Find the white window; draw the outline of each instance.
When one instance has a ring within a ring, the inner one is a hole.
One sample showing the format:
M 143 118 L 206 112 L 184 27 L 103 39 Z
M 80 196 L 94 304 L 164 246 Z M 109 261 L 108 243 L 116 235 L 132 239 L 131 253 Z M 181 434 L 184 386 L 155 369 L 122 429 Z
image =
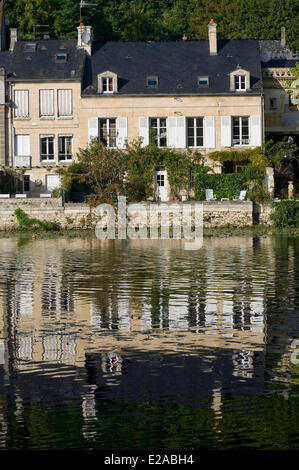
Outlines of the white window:
M 208 87 L 209 85 L 209 78 L 207 77 L 198 77 L 198 86 L 203 87 Z
M 30 136 L 28 135 L 15 135 L 15 148 L 14 150 L 15 156 L 30 156 Z
M 190 147 L 203 147 L 204 145 L 204 126 L 203 121 L 204 121 L 203 117 L 196 117 L 192 118 L 187 118 L 187 146 Z
M 54 136 L 50 135 L 52 136 L 41 136 L 40 139 L 41 157 L 41 161 L 53 161 L 54 159 Z
M 71 118 L 73 113 L 72 96 L 72 90 L 70 89 L 61 89 L 59 90 L 58 91 L 58 117 L 63 118 Z
M 238 91 L 245 91 L 246 89 L 246 76 L 244 75 L 236 75 L 234 76 L 234 80 L 235 90 Z
M 72 160 L 73 156 L 73 138 L 70 134 L 66 136 L 59 136 L 58 139 L 58 160 L 61 161 L 65 161 Z
M 103 77 L 102 80 L 102 89 L 103 93 L 112 93 L 114 90 L 113 81 L 113 77 Z
M 29 91 L 27 90 L 15 90 L 14 97 L 14 116 L 15 118 L 24 119 L 28 119 L 29 117 Z
M 232 144 L 236 146 L 237 145 L 249 145 L 249 118 L 247 117 L 232 117 Z
M 55 90 L 52 89 L 48 90 L 40 90 L 39 93 L 39 98 L 40 104 L 39 102 L 40 110 L 40 117 L 47 118 L 54 118 L 54 91 Z
M 158 147 L 166 147 L 167 145 L 167 131 L 166 118 L 150 118 L 149 122 L 150 132 L 150 140 Z
M 114 148 L 117 146 L 116 143 L 117 132 L 116 131 L 116 119 L 114 118 L 105 118 L 99 120 L 99 141 L 107 147 L 110 148 Z

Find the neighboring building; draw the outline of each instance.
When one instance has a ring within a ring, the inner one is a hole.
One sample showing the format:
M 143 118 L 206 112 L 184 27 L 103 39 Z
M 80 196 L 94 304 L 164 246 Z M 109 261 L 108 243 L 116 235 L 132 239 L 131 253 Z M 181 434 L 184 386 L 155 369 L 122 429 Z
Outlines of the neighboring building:
M 217 26 L 212 19 L 208 27 L 208 40 L 156 42 L 94 42 L 92 28 L 84 25 L 78 26 L 78 40 L 52 40 L 18 41 L 16 29 L 11 28 L 10 52 L 0 52 L 0 65 L 5 62 L 8 101 L 11 105 L 7 114 L 6 131 L 1 132 L 1 105 L 0 101 L 0 133 L 6 136 L 6 154 L 0 153 L 1 162 L 21 172 L 23 184 L 19 191 L 33 195 L 50 192 L 60 184 L 56 169 L 73 161 L 78 150 L 87 146 L 91 139 L 97 138 L 109 147 L 125 148 L 125 143 L 141 137 L 145 146 L 152 138 L 158 147 L 170 147 L 183 151 L 188 148 L 198 149 L 210 164 L 208 156 L 213 150 L 252 148 L 262 145 L 265 135 L 274 132 L 289 132 L 289 127 L 284 125 L 286 118 L 280 114 L 279 125 L 272 125 L 273 111 L 267 109 L 277 95 L 277 89 L 267 88 L 268 80 L 264 66 L 268 48 L 278 41 L 240 40 L 217 40 Z M 158 167 L 155 179 L 157 194 L 161 200 L 168 200 L 170 192 L 166 171 Z M 264 110 L 263 71 L 266 88 L 266 116 Z M 294 59 L 286 61 L 286 68 L 294 65 Z M 216 171 L 221 172 L 221 166 L 213 164 Z M 293 132 L 299 134 L 299 130 L 294 123 Z M 277 60 L 272 55 L 268 66 Z M 284 54 L 288 50 L 283 46 Z

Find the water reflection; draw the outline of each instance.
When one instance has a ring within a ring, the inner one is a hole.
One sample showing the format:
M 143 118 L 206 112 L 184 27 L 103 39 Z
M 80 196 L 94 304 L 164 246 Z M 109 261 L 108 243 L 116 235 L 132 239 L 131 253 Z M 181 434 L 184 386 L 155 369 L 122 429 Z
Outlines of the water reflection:
M 207 447 L 231 445 L 236 436 L 225 437 L 224 424 L 234 401 L 238 396 L 251 397 L 265 395 L 268 383 L 284 383 L 280 396 L 289 399 L 289 345 L 292 338 L 299 337 L 297 313 L 298 303 L 298 239 L 242 238 L 207 238 L 202 249 L 197 252 L 185 251 L 183 242 L 171 240 L 100 241 L 92 237 L 67 239 L 31 240 L 24 244 L 13 237 L 0 240 L 0 448 L 84 447 L 111 448 L 103 436 L 103 420 L 100 412 L 105 403 L 114 403 L 120 414 L 130 403 L 150 407 L 150 413 L 154 413 L 153 404 L 184 406 L 184 413 L 175 418 L 184 422 L 186 410 L 194 406 L 202 415 L 207 407 L 210 411 L 205 438 L 198 432 Z M 63 407 L 64 424 L 74 432 L 57 434 L 52 428 L 60 415 L 56 407 Z M 38 409 L 41 416 L 47 409 L 47 418 L 42 433 L 33 411 Z M 114 411 L 109 410 L 105 431 L 113 425 Z M 141 438 L 128 448 L 148 448 Z M 158 439 L 159 433 L 152 428 L 150 439 Z M 148 416 L 149 410 L 142 409 L 140 417 Z M 31 419 L 39 431 L 33 435 Z M 127 448 L 124 436 L 119 448 Z M 244 443 L 250 442 L 249 436 L 243 436 Z

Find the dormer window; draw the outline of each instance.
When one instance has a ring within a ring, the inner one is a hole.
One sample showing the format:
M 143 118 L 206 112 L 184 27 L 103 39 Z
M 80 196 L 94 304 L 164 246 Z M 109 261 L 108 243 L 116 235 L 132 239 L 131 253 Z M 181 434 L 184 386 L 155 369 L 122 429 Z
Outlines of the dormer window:
M 207 77 L 198 77 L 198 86 L 203 87 L 208 87 L 209 85 L 209 78 Z
M 102 79 L 102 87 L 103 93 L 110 93 L 114 91 L 113 86 L 113 78 L 111 77 L 105 77 L 103 78 Z
M 246 89 L 246 76 L 244 75 L 235 75 L 234 78 L 235 90 L 238 91 L 245 91 Z
M 158 77 L 156 76 L 148 76 L 146 82 L 147 87 L 152 88 L 157 88 L 158 86 Z
M 231 91 L 240 92 L 245 92 L 249 90 L 250 90 L 250 72 L 243 69 L 239 66 L 238 66 L 236 70 L 232 71 L 230 74 L 230 89 Z
M 62 63 L 67 61 L 67 54 L 65 53 L 59 53 L 57 54 L 56 55 L 56 62 Z
M 117 74 L 114 73 L 109 71 L 107 71 L 102 73 L 98 74 L 98 92 L 104 94 L 110 94 L 117 93 L 118 89 L 118 79 Z

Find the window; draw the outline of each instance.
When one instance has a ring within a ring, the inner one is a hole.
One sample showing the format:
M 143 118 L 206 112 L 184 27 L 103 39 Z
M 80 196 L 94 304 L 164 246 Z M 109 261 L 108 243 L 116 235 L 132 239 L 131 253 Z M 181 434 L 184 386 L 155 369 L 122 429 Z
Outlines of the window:
M 15 147 L 14 152 L 15 156 L 30 156 L 30 136 L 28 135 L 15 135 Z
M 61 118 L 71 118 L 73 113 L 72 98 L 72 90 L 70 89 L 62 89 L 58 90 L 58 95 L 57 99 L 58 103 L 58 117 Z
M 158 77 L 156 76 L 148 76 L 146 82 L 147 87 L 152 88 L 157 88 L 158 86 Z
M 277 98 L 273 97 L 270 97 L 269 101 L 270 109 L 271 110 L 276 110 L 277 108 Z
M 65 161 L 72 160 L 73 156 L 73 146 L 72 141 L 73 143 L 73 137 L 71 136 L 59 136 L 58 139 L 58 157 L 59 161 Z
M 209 86 L 209 78 L 207 77 L 198 77 L 198 86 L 207 86 L 205 87 Z
M 233 145 L 249 145 L 249 118 L 247 117 L 233 117 L 232 120 L 233 141 Z
M 245 75 L 236 75 L 234 76 L 234 80 L 235 90 L 238 91 L 242 91 L 246 90 L 246 79 Z
M 190 147 L 203 147 L 204 143 L 203 142 L 203 119 L 204 118 L 201 117 L 197 118 L 187 118 L 187 146 Z
M 104 145 L 109 148 L 113 148 L 116 147 L 116 119 L 114 118 L 109 118 L 105 119 L 100 119 L 99 122 L 99 141 Z
M 61 62 L 66 62 L 67 60 L 67 54 L 65 53 L 58 53 L 60 54 L 56 54 L 56 62 L 63 63 Z
M 14 117 L 18 119 L 28 119 L 29 117 L 29 91 L 27 90 L 15 90 L 14 99 L 15 103 L 14 112 Z
M 167 135 L 166 118 L 150 118 L 150 140 L 152 140 L 154 144 L 158 146 L 159 147 L 165 147 L 167 144 Z
M 39 92 L 39 96 L 40 104 L 39 102 L 40 110 L 40 117 L 43 118 L 54 118 L 54 90 L 40 90 Z
M 54 159 L 54 136 L 44 136 L 40 138 L 41 148 L 41 161 L 53 161 Z
M 24 175 L 23 178 L 23 192 L 26 193 L 30 192 L 30 175 Z
M 112 93 L 114 91 L 113 86 L 113 78 L 111 77 L 103 77 L 102 80 L 102 89 L 103 93 Z
M 36 49 L 36 45 L 37 47 L 36 43 L 27 43 L 26 45 L 25 43 L 24 50 L 26 52 L 34 52 Z

